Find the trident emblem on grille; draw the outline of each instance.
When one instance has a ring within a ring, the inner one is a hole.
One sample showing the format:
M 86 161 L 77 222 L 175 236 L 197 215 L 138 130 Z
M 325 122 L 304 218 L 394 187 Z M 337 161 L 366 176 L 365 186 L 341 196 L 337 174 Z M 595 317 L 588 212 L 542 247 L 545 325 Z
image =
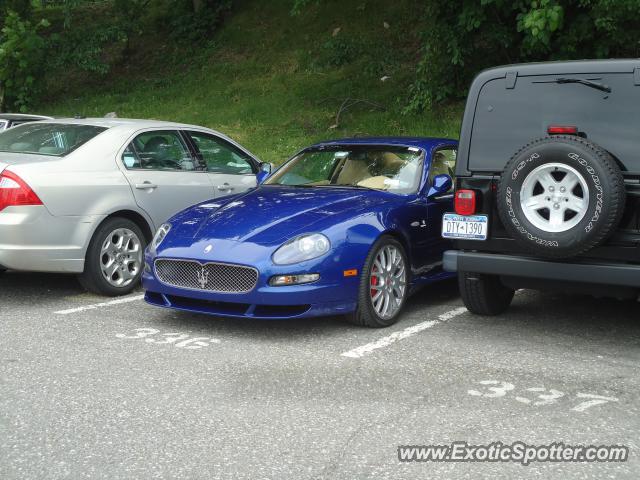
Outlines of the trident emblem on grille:
M 204 266 L 203 266 L 200 271 L 197 272 L 197 279 L 198 283 L 202 289 L 206 289 L 205 288 L 208 283 L 209 276 L 209 272 L 206 270 Z

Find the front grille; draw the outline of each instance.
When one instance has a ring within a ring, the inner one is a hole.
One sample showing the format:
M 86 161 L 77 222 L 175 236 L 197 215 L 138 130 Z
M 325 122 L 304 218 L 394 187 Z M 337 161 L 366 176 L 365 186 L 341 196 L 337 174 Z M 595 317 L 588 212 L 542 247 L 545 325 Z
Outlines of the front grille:
M 246 293 L 255 288 L 258 278 L 258 271 L 254 268 L 236 265 L 212 262 L 204 264 L 190 260 L 179 260 L 157 259 L 155 263 L 155 269 L 158 279 L 165 284 L 176 287 L 195 290 L 225 293 Z

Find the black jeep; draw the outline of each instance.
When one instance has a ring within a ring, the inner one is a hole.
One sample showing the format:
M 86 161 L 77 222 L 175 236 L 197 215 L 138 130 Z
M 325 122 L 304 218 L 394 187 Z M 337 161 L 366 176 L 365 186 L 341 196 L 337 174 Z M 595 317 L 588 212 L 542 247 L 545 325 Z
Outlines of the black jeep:
M 444 253 L 445 270 L 458 272 L 461 295 L 468 309 L 476 314 L 493 315 L 503 312 L 510 304 L 517 288 L 549 289 L 623 298 L 638 297 L 640 282 L 640 60 L 607 60 L 542 63 L 505 66 L 481 72 L 473 81 L 468 97 L 462 126 L 456 173 L 455 213 L 446 214 L 443 219 L 443 236 L 455 239 L 455 249 Z

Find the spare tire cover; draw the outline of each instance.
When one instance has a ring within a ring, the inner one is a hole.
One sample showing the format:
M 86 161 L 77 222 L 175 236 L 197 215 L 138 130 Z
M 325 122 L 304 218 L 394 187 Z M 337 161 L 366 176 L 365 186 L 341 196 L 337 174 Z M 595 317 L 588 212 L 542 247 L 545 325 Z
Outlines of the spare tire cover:
M 549 258 L 565 258 L 581 254 L 602 243 L 618 226 L 624 210 L 626 193 L 622 173 L 611 155 L 596 145 L 580 137 L 568 136 L 555 136 L 535 140 L 518 151 L 507 164 L 501 176 L 497 194 L 497 206 L 500 217 L 508 233 L 529 251 L 537 255 Z

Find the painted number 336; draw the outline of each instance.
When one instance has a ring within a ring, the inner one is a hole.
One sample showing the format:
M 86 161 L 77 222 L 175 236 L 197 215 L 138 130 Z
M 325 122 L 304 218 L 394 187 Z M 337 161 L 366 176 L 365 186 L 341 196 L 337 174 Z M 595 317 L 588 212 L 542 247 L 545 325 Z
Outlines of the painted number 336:
M 208 337 L 191 337 L 191 335 L 183 333 L 161 333 L 159 330 L 151 328 L 139 328 L 134 330 L 135 334 L 129 335 L 120 333 L 115 336 L 121 339 L 140 339 L 152 344 L 165 345 L 171 344 L 178 348 L 193 350 L 209 346 L 212 343 L 219 343 L 220 341 L 214 338 Z

